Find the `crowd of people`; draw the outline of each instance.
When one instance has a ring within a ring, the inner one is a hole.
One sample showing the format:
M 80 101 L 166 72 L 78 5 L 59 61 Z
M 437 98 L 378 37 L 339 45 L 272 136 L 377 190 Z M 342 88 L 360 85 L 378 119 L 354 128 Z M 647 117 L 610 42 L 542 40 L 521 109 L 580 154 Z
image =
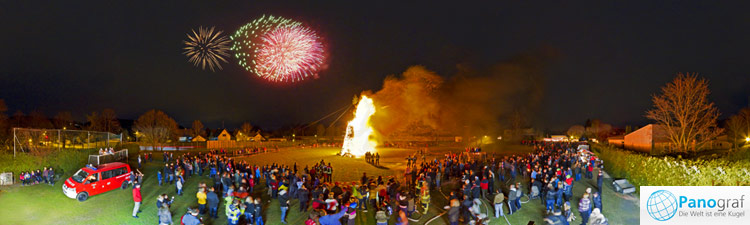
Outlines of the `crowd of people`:
M 314 165 L 302 168 L 295 163 L 291 164 L 271 163 L 267 165 L 252 165 L 244 161 L 238 161 L 219 150 L 197 153 L 186 153 L 175 157 L 173 153 L 164 153 L 164 167 L 157 171 L 158 185 L 174 184 L 177 195 L 182 195 L 185 181 L 193 176 L 205 176 L 211 178 L 214 185 L 199 183 L 195 200 L 199 208 L 189 209 L 180 219 L 182 224 L 201 224 L 202 215 L 218 218 L 219 207 L 223 206 L 228 224 L 246 223 L 262 225 L 266 221 L 263 204 L 278 200 L 279 209 L 265 209 L 279 211 L 281 223 L 287 224 L 286 218 L 289 213 L 301 213 L 308 216 L 305 224 L 313 225 L 354 224 L 358 213 L 374 210 L 377 224 L 387 224 L 392 216 L 396 217 L 397 224 L 407 224 L 414 213 L 426 214 L 430 207 L 432 192 L 448 181 L 456 185 L 444 187 L 455 187 L 448 196 L 447 215 L 450 224 L 486 224 L 490 218 L 480 210 L 486 201 L 494 209 L 495 217 L 502 217 L 507 214 L 511 215 L 523 209 L 521 198 L 539 199 L 546 208 L 545 221 L 550 224 L 567 224 L 576 219 L 573 210 L 578 211 L 584 224 L 608 224 L 602 213 L 602 174 L 599 168 L 595 190 L 589 188 L 580 196 L 574 196 L 572 189 L 580 179 L 594 179 L 593 170 L 602 166 L 602 162 L 588 151 L 579 151 L 573 143 L 530 142 L 536 151 L 528 154 L 498 157 L 472 157 L 477 151 L 451 153 L 439 158 L 427 160 L 425 150 L 419 150 L 407 158 L 408 163 L 403 175 L 403 179 L 376 177 L 363 174 L 360 180 L 355 182 L 334 181 L 332 164 L 322 160 Z M 171 214 L 169 208 L 174 198 L 162 194 L 157 200 L 160 224 L 171 224 Z M 140 181 L 134 184 L 134 206 L 133 216 L 137 218 L 140 202 Z M 379 154 L 367 154 L 366 162 L 379 164 Z M 298 200 L 298 209 L 290 210 L 291 200 Z M 266 192 L 257 192 L 259 185 L 266 188 Z
M 365 154 L 365 158 L 366 162 L 375 165 L 379 165 L 380 163 L 380 154 L 378 153 L 374 153 L 374 154 L 370 152 L 366 152 Z
M 100 148 L 98 152 L 100 156 L 101 155 L 110 155 L 115 153 L 114 149 L 110 147 L 111 148 Z
M 36 171 L 32 170 L 30 171 L 26 171 L 19 173 L 19 180 L 22 184 L 22 186 L 33 185 L 42 183 L 50 185 L 54 185 L 55 181 L 55 171 L 50 167 L 45 167 L 41 170 L 37 169 Z

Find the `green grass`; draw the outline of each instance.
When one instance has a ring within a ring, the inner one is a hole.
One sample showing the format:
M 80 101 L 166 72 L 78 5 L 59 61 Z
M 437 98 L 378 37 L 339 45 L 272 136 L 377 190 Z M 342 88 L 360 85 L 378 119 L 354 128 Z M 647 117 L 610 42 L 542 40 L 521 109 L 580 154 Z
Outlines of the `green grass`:
M 118 189 L 92 197 L 83 202 L 68 198 L 62 194 L 61 181 L 54 186 L 40 185 L 21 187 L 12 187 L 0 193 L 0 212 L 1 224 L 153 224 L 157 222 L 156 196 L 164 192 L 171 196 L 176 192 L 173 185 L 157 186 L 155 171 L 161 168 L 161 152 L 154 152 L 154 163 L 147 163 L 142 170 L 146 175 L 142 189 L 143 203 L 138 220 L 131 217 L 133 205 L 131 189 L 122 190 Z M 407 149 L 380 149 L 382 169 L 365 163 L 363 159 L 351 159 L 334 156 L 338 149 L 332 148 L 283 149 L 278 152 L 261 154 L 237 159 L 260 165 L 273 162 L 282 162 L 290 165 L 296 162 L 301 170 L 306 165 L 311 165 L 323 159 L 334 167 L 334 181 L 357 181 L 365 171 L 369 176 L 401 176 L 405 167 L 405 157 L 415 151 Z M 610 224 L 638 224 L 638 204 L 635 198 L 614 193 L 609 185 L 605 185 L 604 196 L 605 215 L 610 219 Z M 211 185 L 212 181 L 205 177 L 191 177 L 186 183 L 183 196 L 177 196 L 171 210 L 176 225 L 189 206 L 197 206 L 196 194 L 198 182 L 205 182 Z M 522 210 L 507 217 L 511 224 L 525 224 L 531 219 L 543 225 L 544 207 L 538 199 L 524 204 Z M 433 190 L 430 209 L 427 214 L 420 216 L 418 221 L 409 224 L 422 224 L 442 213 L 447 201 L 443 194 L 447 195 L 454 186 L 454 182 L 448 182 L 442 186 L 443 193 Z M 263 196 L 265 224 L 280 224 L 280 211 L 276 200 L 268 201 L 268 197 Z M 288 224 L 302 224 L 308 215 L 298 211 L 298 202 L 293 200 L 287 218 Z M 529 152 L 529 147 L 519 146 L 503 146 L 493 152 L 499 155 Z M 595 180 L 582 179 L 574 187 L 574 196 L 580 196 L 586 188 L 595 185 Z M 358 212 L 357 224 L 375 224 L 373 209 L 368 212 Z M 461 149 L 437 148 L 428 150 L 429 158 L 439 157 L 452 150 L 455 152 Z M 204 216 L 206 224 L 227 224 L 222 204 L 219 208 L 219 219 L 214 221 Z M 447 215 L 443 215 L 429 224 L 448 224 Z M 493 219 L 491 224 L 506 224 L 505 219 Z M 254 196 L 260 196 L 264 189 L 256 189 Z M 493 208 L 484 208 L 490 211 L 490 215 L 494 214 Z M 395 223 L 395 216 L 391 216 L 391 224 Z M 612 183 L 606 179 L 605 184 Z

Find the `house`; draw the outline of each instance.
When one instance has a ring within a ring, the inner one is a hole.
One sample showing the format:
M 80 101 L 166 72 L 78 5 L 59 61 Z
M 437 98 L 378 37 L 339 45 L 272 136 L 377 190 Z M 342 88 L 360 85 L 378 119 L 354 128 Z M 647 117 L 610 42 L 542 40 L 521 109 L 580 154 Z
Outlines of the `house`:
M 217 139 L 219 141 L 230 141 L 232 136 L 227 131 L 225 128 L 218 136 Z
M 192 138 L 193 143 L 194 142 L 204 142 L 207 140 L 200 135 L 198 135 Z
M 627 149 L 650 153 L 653 152 L 658 152 L 669 147 L 669 142 L 668 135 L 666 126 L 654 124 L 650 124 L 643 127 L 624 136 L 624 148 Z
M 615 146 L 619 148 L 624 148 L 625 142 L 625 136 L 623 135 L 620 135 L 616 136 L 612 136 L 607 138 L 609 144 Z
M 258 132 L 253 138 L 253 140 L 258 142 L 263 141 L 264 141 L 264 137 Z

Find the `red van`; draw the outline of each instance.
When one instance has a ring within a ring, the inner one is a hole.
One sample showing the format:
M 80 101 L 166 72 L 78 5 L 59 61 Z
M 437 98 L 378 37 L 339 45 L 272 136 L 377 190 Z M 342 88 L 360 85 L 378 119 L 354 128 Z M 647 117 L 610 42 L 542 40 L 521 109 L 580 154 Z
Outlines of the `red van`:
M 89 196 L 93 196 L 99 194 L 115 189 L 119 187 L 125 189 L 130 181 L 130 174 L 131 170 L 128 164 L 119 162 L 114 162 L 97 166 L 95 169 L 91 167 L 84 167 L 79 170 L 62 185 L 63 193 L 70 198 L 76 199 L 80 201 L 85 201 Z

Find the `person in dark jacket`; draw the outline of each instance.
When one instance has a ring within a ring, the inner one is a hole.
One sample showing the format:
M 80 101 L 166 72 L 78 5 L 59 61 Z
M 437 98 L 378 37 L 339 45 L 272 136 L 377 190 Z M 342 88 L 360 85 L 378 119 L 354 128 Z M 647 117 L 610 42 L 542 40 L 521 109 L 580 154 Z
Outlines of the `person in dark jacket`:
M 286 224 L 288 223 L 285 221 L 287 210 L 288 212 L 289 204 L 289 197 L 285 188 L 278 192 L 279 196 L 278 199 L 281 211 L 281 223 Z
M 305 211 L 306 213 L 309 203 L 309 192 L 306 186 L 302 185 L 300 189 L 297 192 L 299 200 L 300 205 L 299 208 L 300 212 L 301 212 Z
M 450 204 L 450 208 L 448 212 L 449 217 L 450 225 L 458 225 L 459 223 L 460 207 L 460 203 L 457 199 L 453 199 Z
M 598 208 L 601 212 L 602 210 L 602 200 L 601 196 L 599 192 L 594 192 L 593 195 L 593 202 L 594 208 Z
M 471 188 L 471 192 L 473 200 L 481 197 L 481 190 L 479 185 L 475 183 L 474 183 Z
M 223 193 L 226 195 L 230 186 L 232 185 L 232 181 L 228 174 L 226 173 L 222 176 L 221 182 L 223 190 L 222 194 Z
M 548 224 L 553 225 L 569 225 L 569 223 L 563 215 L 562 217 L 562 214 L 560 210 L 559 209 L 555 209 L 553 213 L 554 214 L 552 214 L 543 220 L 546 221 Z
M 244 204 L 244 209 L 245 219 L 247 222 L 247 224 L 253 224 L 254 220 L 254 216 L 255 206 L 253 198 L 254 197 L 248 196 L 245 200 L 243 204 Z
M 462 203 L 462 207 L 461 211 L 463 212 L 464 221 L 470 221 L 471 218 L 470 209 L 473 205 L 473 202 L 470 198 L 469 200 L 469 196 L 464 196 L 464 200 Z
M 214 218 L 218 218 L 217 214 L 219 201 L 218 195 L 215 192 L 215 188 L 211 187 L 206 199 L 209 210 L 209 216 L 213 217 Z
M 256 221 L 256 225 L 263 225 L 264 223 L 262 216 L 262 210 L 261 199 L 259 198 L 257 198 L 254 200 L 255 204 L 255 208 L 254 215 L 253 215 Z
M 601 168 L 600 168 L 598 173 L 597 180 L 597 187 L 599 192 L 601 192 L 603 188 L 602 186 L 603 184 L 603 173 Z
M 556 197 L 556 192 L 552 186 L 552 184 L 548 184 L 547 189 L 547 193 L 545 198 L 546 200 L 546 210 L 547 214 L 550 214 L 554 208 L 554 205 Z

